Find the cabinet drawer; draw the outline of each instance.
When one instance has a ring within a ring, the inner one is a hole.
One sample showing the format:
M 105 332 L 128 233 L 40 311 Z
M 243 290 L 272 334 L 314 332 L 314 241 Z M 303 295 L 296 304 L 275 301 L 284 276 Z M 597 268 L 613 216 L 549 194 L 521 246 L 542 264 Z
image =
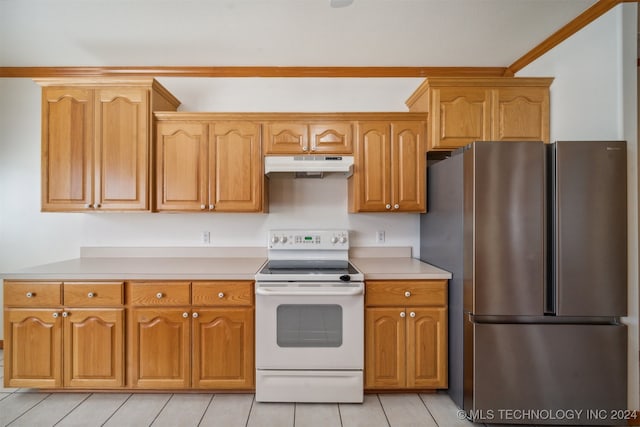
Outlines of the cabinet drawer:
M 190 282 L 131 282 L 129 285 L 129 301 L 131 305 L 140 306 L 165 306 L 190 305 Z
M 210 306 L 251 306 L 253 303 L 253 289 L 254 285 L 252 281 L 220 281 L 218 282 L 194 282 L 192 285 L 193 301 L 193 305 Z
M 61 305 L 61 292 L 62 282 L 14 282 L 4 281 L 4 302 L 6 306 L 19 307 L 48 307 Z
M 427 281 L 366 281 L 365 304 L 369 306 L 388 306 L 392 305 L 415 306 L 447 306 L 447 280 L 429 280 Z
M 63 301 L 66 306 L 81 307 L 114 306 L 123 304 L 123 282 L 65 282 L 63 286 Z

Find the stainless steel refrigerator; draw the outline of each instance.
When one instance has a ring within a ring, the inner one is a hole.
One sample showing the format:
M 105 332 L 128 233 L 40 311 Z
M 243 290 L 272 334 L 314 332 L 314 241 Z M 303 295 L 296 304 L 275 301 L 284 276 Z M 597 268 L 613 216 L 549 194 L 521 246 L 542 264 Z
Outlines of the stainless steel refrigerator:
M 620 320 L 627 312 L 627 252 L 626 143 L 622 141 L 563 141 L 546 145 L 540 142 L 476 142 L 429 166 L 427 178 L 428 213 L 421 215 L 421 259 L 453 273 L 449 286 L 449 393 L 454 401 L 474 421 L 490 423 L 527 424 L 616 424 L 615 410 L 627 409 L 627 330 Z

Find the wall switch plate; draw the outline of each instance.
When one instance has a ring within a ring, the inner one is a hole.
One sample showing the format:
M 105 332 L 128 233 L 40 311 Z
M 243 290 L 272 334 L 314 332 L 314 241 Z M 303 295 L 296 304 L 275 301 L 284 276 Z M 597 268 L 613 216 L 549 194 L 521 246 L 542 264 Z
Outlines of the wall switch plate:
M 210 232 L 208 231 L 203 231 L 201 237 L 202 243 L 205 244 L 210 244 Z
M 385 231 L 383 230 L 376 232 L 376 243 L 384 243 L 385 241 Z

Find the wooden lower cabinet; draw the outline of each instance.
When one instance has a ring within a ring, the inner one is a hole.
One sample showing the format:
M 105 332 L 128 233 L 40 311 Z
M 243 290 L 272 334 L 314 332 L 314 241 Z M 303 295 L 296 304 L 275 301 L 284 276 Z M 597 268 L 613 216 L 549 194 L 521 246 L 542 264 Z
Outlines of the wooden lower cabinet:
M 4 382 L 4 387 L 53 388 L 62 386 L 62 318 L 58 316 L 61 310 L 57 309 L 5 309 L 4 354 L 5 367 Z
M 192 353 L 193 357 L 192 378 L 192 388 L 207 389 L 250 389 L 254 387 L 255 366 L 254 361 L 254 310 L 243 308 L 229 308 L 227 309 L 199 309 L 193 313 L 192 328 Z
M 81 309 L 65 310 L 66 315 L 63 320 L 64 364 L 64 387 L 85 388 L 117 388 L 125 386 L 124 367 L 124 309 Z
M 447 332 L 446 281 L 397 281 L 367 282 L 365 320 L 365 389 L 438 389 L 447 387 Z M 391 305 L 406 299 L 407 305 Z
M 133 304 L 148 305 L 170 305 L 165 307 L 132 307 L 129 332 L 130 382 L 132 388 L 155 389 L 228 389 L 251 390 L 255 385 L 254 344 L 254 316 L 252 282 L 174 282 L 135 282 L 130 285 L 129 294 Z M 193 301 L 204 305 L 169 307 L 177 301 L 182 301 L 179 295 L 188 294 L 190 285 Z M 148 294 L 153 298 L 144 298 Z
M 190 384 L 190 307 L 183 308 L 143 308 L 131 310 L 131 322 L 129 346 L 131 353 L 131 386 L 135 388 L 176 389 L 188 388 Z
M 122 282 L 22 282 L 4 281 L 5 311 L 5 387 L 62 388 L 119 388 L 125 386 L 124 365 L 124 308 L 93 307 L 97 305 L 121 305 Z M 67 300 L 76 306 L 62 305 Z

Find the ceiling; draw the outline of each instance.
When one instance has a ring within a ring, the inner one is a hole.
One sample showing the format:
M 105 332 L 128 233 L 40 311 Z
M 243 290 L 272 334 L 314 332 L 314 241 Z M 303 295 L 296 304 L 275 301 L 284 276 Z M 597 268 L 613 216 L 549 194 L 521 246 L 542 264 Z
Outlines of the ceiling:
M 331 8 L 328 0 L 0 0 L 0 67 L 54 66 L 440 66 L 507 66 L 591 6 L 597 0 L 355 0 L 349 7 Z

